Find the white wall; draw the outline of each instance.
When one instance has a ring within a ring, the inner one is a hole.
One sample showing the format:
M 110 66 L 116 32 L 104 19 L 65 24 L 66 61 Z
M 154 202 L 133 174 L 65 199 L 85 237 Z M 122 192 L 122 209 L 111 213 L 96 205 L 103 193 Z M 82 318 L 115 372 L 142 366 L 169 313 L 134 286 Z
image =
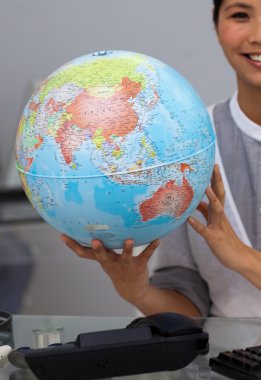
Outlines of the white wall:
M 194 86 L 207 104 L 229 96 L 234 90 L 234 78 L 217 43 L 211 17 L 212 0 L 44 0 L 1 0 L 0 6 L 0 156 L 2 171 L 0 175 L 0 185 L 4 186 L 4 179 L 7 175 L 8 163 L 13 152 L 15 134 L 20 115 L 35 82 L 39 79 L 43 79 L 61 65 L 78 56 L 99 50 L 113 49 L 135 51 L 155 57 L 172 66 L 182 73 Z M 65 249 L 59 241 L 55 232 L 42 232 L 38 234 L 30 230 L 23 233 L 36 249 L 36 271 L 27 295 L 27 302 L 24 308 L 25 312 L 46 313 L 126 314 L 130 312 L 129 306 L 118 298 L 108 280 L 95 263 L 83 263 L 72 256 L 65 258 Z M 51 279 L 44 283 L 44 278 Z M 89 301 L 82 305 L 84 299 Z M 53 233 L 53 238 L 48 240 Z

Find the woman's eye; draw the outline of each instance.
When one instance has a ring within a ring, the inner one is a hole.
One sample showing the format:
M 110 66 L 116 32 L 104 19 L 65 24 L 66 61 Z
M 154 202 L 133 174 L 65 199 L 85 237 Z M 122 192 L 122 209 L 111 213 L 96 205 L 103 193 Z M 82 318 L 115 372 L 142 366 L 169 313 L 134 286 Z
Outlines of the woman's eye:
M 232 13 L 231 18 L 242 20 L 247 19 L 248 19 L 248 14 L 244 12 L 237 12 L 233 14 Z

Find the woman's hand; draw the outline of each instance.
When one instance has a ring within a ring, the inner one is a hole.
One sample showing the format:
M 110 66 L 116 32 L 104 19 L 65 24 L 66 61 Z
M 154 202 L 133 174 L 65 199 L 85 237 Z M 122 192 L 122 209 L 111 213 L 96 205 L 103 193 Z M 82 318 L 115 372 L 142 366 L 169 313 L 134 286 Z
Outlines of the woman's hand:
M 193 217 L 189 217 L 188 221 L 193 228 L 204 238 L 212 251 L 222 264 L 227 267 L 234 270 L 238 270 L 240 265 L 242 265 L 245 258 L 245 251 L 246 247 L 240 240 L 234 231 L 224 211 L 225 192 L 223 183 L 218 164 L 215 164 L 211 181 L 211 187 L 207 188 L 206 193 L 209 203 L 201 202 L 197 208 L 204 217 L 207 223 L 206 226 Z
M 151 243 L 137 256 L 133 256 L 134 242 L 130 239 L 126 240 L 121 254 L 118 254 L 111 249 L 105 248 L 101 241 L 97 240 L 92 240 L 92 248 L 85 247 L 79 244 L 65 235 L 61 235 L 61 239 L 65 242 L 65 244 L 75 252 L 77 256 L 88 259 L 98 261 L 103 269 L 111 279 L 116 290 L 122 298 L 135 305 L 140 303 L 147 293 L 149 288 L 148 261 L 156 249 L 159 245 L 160 241 L 156 240 Z
M 209 203 L 203 202 L 199 204 L 198 209 L 204 217 L 207 223 L 205 226 L 196 219 L 190 216 L 188 219 L 189 224 L 204 238 L 211 250 L 220 262 L 226 267 L 239 273 L 259 289 L 261 289 L 261 253 L 253 248 L 246 245 L 239 239 L 232 227 L 224 211 L 224 207 L 225 193 L 222 179 L 218 165 L 215 165 L 211 181 L 211 187 L 207 188 L 206 193 Z

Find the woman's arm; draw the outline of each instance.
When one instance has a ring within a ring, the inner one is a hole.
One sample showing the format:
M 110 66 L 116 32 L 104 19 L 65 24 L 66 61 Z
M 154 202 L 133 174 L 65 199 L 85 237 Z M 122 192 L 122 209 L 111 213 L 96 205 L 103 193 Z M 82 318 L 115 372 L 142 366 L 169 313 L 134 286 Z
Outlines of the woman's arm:
M 203 237 L 214 254 L 221 263 L 228 268 L 238 272 L 258 288 L 261 289 L 261 252 L 258 251 L 244 244 L 238 237 L 234 231 L 224 211 L 224 207 L 225 193 L 222 179 L 218 165 L 215 165 L 211 181 L 211 187 L 207 187 L 206 194 L 210 204 L 203 202 L 199 204 L 198 209 L 206 220 L 207 224 L 205 225 L 201 223 L 195 218 L 189 217 L 188 222 L 194 229 L 197 232 Z

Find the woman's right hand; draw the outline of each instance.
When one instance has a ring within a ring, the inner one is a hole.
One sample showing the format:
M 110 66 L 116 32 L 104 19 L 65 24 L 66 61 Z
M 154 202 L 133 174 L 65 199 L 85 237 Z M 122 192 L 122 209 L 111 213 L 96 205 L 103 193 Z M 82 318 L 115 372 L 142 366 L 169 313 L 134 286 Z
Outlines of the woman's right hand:
M 65 235 L 61 235 L 61 238 L 70 249 L 75 252 L 76 255 L 82 258 L 98 261 L 101 266 L 110 278 L 118 294 L 127 301 L 135 305 L 139 304 L 148 292 L 149 286 L 148 261 L 156 249 L 159 245 L 160 241 L 156 240 L 151 243 L 137 256 L 133 256 L 133 252 L 134 244 L 133 240 L 129 239 L 124 242 L 124 246 L 121 255 L 110 249 L 106 248 L 100 240 L 92 240 L 92 248 L 85 247 Z

